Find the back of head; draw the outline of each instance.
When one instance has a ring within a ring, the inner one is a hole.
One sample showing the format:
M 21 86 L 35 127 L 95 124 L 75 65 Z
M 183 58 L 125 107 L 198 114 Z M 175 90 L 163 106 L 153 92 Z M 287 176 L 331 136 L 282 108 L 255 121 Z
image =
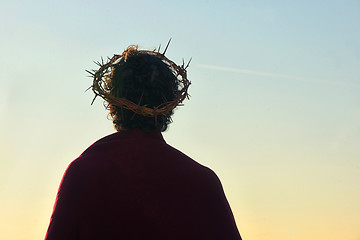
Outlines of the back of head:
M 138 50 L 136 46 L 130 46 L 120 55 L 114 55 L 106 64 L 97 62 L 100 67 L 98 71 L 89 72 L 94 78 L 92 88 L 95 94 L 95 98 L 100 95 L 106 102 L 112 118 L 115 129 L 119 131 L 123 130 L 138 129 L 145 131 L 151 131 L 156 130 L 165 131 L 171 121 L 171 116 L 175 107 L 182 103 L 183 100 L 188 97 L 187 90 L 190 84 L 187 78 L 186 67 L 177 65 L 162 54 L 156 51 Z
M 126 62 L 123 58 L 119 63 L 115 65 L 109 82 L 110 93 L 115 97 L 124 98 L 140 105 L 152 108 L 176 99 L 178 91 L 177 79 L 173 72 L 166 63 L 156 56 L 145 53 L 137 52 L 128 55 Z M 138 128 L 144 131 L 149 131 L 158 129 L 164 132 L 171 121 L 172 110 L 164 115 L 153 117 L 149 117 L 137 114 L 132 111 L 119 106 L 110 104 L 110 113 L 113 118 L 114 127 L 118 130 L 124 130 Z

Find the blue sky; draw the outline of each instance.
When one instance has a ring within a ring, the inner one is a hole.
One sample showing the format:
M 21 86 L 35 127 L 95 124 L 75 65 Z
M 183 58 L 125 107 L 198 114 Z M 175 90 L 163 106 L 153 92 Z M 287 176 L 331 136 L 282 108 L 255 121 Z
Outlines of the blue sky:
M 94 141 L 114 131 L 99 98 L 91 107 L 92 91 L 84 92 L 92 83 L 85 70 L 97 67 L 92 61 L 121 52 L 129 45 L 136 44 L 146 49 L 163 46 L 173 38 L 166 55 L 177 63 L 193 58 L 187 74 L 192 82 L 190 89 L 191 99 L 175 112 L 174 122 L 164 136 L 167 142 L 215 171 L 220 177 L 244 239 L 359 239 L 360 207 L 360 151 L 358 146 L 360 142 L 360 1 L 204 1 L 83 1 L 18 1 L 0 2 L 0 79 L 2 92 L 0 96 L 0 202 L 0 239 L 41 239 L 45 233 L 59 182 L 66 166 Z

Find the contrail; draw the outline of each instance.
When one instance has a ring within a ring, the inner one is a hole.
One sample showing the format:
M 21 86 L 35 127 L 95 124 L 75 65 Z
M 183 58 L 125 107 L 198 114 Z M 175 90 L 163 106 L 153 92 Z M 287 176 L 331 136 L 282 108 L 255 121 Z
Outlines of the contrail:
M 287 79 L 297 80 L 309 82 L 325 83 L 329 84 L 338 84 L 346 86 L 355 86 L 359 87 L 359 84 L 352 83 L 348 82 L 332 81 L 318 79 L 302 77 L 290 75 L 278 74 L 279 73 L 262 72 L 245 69 L 233 68 L 218 66 L 202 64 L 198 64 L 199 67 L 202 68 L 215 70 L 222 71 L 240 73 L 251 75 L 280 78 Z

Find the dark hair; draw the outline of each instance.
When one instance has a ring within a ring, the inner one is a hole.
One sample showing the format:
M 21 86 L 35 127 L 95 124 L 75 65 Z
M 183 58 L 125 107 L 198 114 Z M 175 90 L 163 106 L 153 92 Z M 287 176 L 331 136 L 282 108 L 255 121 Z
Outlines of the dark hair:
M 112 72 L 107 84 L 111 95 L 118 98 L 125 98 L 139 105 L 152 108 L 171 101 L 177 98 L 178 88 L 178 83 L 177 78 L 169 66 L 163 60 L 156 56 L 150 54 L 138 52 L 138 53 L 130 55 L 125 59 L 122 59 L 114 65 Z M 137 114 L 130 110 L 115 105 L 109 104 L 110 114 L 113 120 L 114 127 L 118 131 L 138 128 L 144 131 L 151 131 L 157 129 L 164 132 L 172 121 L 171 117 L 173 110 L 164 115 L 157 115 L 150 117 Z

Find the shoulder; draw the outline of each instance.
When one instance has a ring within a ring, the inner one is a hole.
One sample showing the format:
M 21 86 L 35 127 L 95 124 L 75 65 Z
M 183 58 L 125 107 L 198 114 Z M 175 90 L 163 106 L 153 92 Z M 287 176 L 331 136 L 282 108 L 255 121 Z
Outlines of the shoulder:
M 192 158 L 181 151 L 169 145 L 166 145 L 170 152 L 171 152 L 179 158 L 180 163 L 185 165 L 186 166 L 189 173 L 193 173 L 194 175 L 198 176 L 199 179 L 206 182 L 214 184 L 218 184 L 220 181 L 217 175 L 213 170 L 197 161 Z
M 223 192 L 223 188 L 220 180 L 216 173 L 214 171 L 207 167 L 203 166 L 202 170 L 201 168 L 201 172 L 202 180 L 201 178 L 203 188 L 210 193 L 221 193 Z

